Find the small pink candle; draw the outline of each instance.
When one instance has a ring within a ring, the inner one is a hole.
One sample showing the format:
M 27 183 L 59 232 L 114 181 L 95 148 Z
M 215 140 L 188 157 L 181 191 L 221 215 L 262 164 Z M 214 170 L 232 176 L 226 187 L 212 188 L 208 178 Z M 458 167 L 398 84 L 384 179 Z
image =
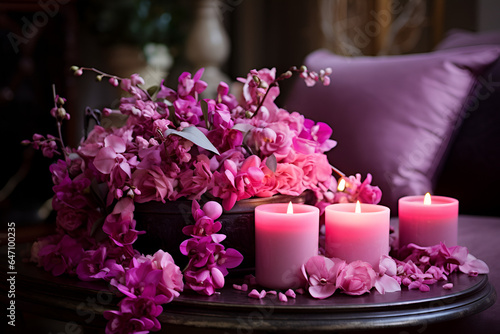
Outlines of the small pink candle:
M 389 254 L 390 209 L 384 206 L 369 204 L 360 204 L 360 211 L 356 212 L 356 207 L 359 203 L 340 203 L 327 206 L 325 210 L 325 236 L 326 256 L 339 258 L 349 262 L 360 260 L 369 263 L 373 268 L 377 270 L 381 255 Z
M 459 201 L 453 198 L 441 196 L 434 196 L 426 195 L 431 203 L 424 203 L 424 196 L 407 196 L 399 199 L 399 243 L 400 247 L 413 243 L 424 247 L 437 245 L 441 242 L 445 243 L 448 247 L 457 245 L 458 225 L 458 213 Z
M 260 205 L 255 210 L 255 236 L 256 266 L 255 273 L 257 282 L 262 286 L 273 289 L 281 289 L 296 288 L 306 283 L 301 273 L 301 267 L 309 258 L 318 254 L 319 222 L 319 209 L 313 206 L 300 204 L 277 203 Z M 287 213 L 287 209 L 290 204 L 293 209 L 293 213 Z

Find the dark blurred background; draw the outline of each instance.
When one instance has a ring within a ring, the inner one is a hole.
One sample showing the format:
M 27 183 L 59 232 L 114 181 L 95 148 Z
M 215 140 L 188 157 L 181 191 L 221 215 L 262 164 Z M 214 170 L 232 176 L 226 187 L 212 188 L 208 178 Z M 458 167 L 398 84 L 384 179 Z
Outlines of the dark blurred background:
M 67 98 L 67 109 L 72 117 L 64 129 L 65 141 L 71 145 L 77 145 L 83 133 L 83 116 L 86 105 L 96 108 L 116 104 L 119 92 L 106 83 L 96 83 L 93 76 L 74 77 L 69 69 L 71 65 L 95 67 L 107 72 L 125 76 L 138 72 L 152 85 L 165 78 L 171 87 L 182 70 L 194 71 L 201 66 L 216 68 L 214 77 L 233 78 L 245 75 L 251 68 L 276 67 L 280 73 L 293 65 L 300 65 L 306 55 L 317 48 L 325 47 L 339 54 L 350 56 L 400 54 L 430 51 L 450 29 L 459 28 L 473 31 L 500 30 L 500 20 L 496 17 L 500 10 L 500 2 L 492 0 L 371 0 L 367 1 L 345 0 L 220 0 L 190 1 L 172 0 L 46 0 L 0 0 L 0 137 L 1 148 L 0 199 L 0 219 L 2 226 L 9 221 L 15 221 L 18 226 L 44 222 L 49 214 L 52 183 L 48 167 L 52 161 L 20 143 L 23 139 L 30 139 L 34 133 L 56 134 L 55 123 L 48 112 L 53 107 L 52 84 L 56 86 L 58 94 Z M 385 17 L 374 17 L 387 12 L 395 14 L 390 23 L 378 25 L 377 31 L 361 31 L 368 21 L 384 22 Z M 285 84 L 282 89 L 284 97 L 288 88 Z

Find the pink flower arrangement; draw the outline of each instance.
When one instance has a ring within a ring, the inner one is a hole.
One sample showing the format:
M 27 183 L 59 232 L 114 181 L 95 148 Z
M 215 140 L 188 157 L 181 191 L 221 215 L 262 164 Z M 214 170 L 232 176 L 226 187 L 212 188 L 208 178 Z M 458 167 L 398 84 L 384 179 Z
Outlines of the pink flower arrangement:
M 106 280 L 123 298 L 116 309 L 103 314 L 108 321 L 106 333 L 155 332 L 161 327 L 157 318 L 163 311 L 162 304 L 170 302 L 186 289 L 205 295 L 211 295 L 224 286 L 228 270 L 236 267 L 244 260 L 238 250 L 224 247 L 225 235 L 219 233 L 222 226 L 217 219 L 238 201 L 252 197 L 270 197 L 277 194 L 298 196 L 308 189 L 315 194 L 317 206 L 321 209 L 332 203 L 351 202 L 378 203 L 381 198 L 380 188 L 371 185 L 371 174 L 362 180 L 361 175 L 345 176 L 329 164 L 325 153 L 337 144 L 331 139 L 332 129 L 327 124 L 306 119 L 297 112 L 289 112 L 277 106 L 274 101 L 279 94 L 279 82 L 292 76 L 297 71 L 309 87 L 319 81 L 329 85 L 329 68 L 318 73 L 295 67 L 276 77 L 275 69 L 252 70 L 245 78 L 237 79 L 242 83 L 241 98 L 230 94 L 227 83 L 220 83 L 215 99 L 200 98 L 207 85 L 202 79 L 203 69 L 194 74 L 182 73 L 176 91 L 162 85 L 145 90 L 143 79 L 135 74 L 128 78 L 120 78 L 93 69 L 74 67 L 75 75 L 82 75 L 86 70 L 95 72 L 99 81 L 105 78 L 114 86 L 119 86 L 131 95 L 121 99 L 118 109 L 87 110 L 87 114 L 98 122 L 77 148 L 66 147 L 61 136 L 62 123 L 71 117 L 64 109 L 66 100 L 54 94 L 54 108 L 49 112 L 56 120 L 59 136 L 34 134 L 32 141 L 27 141 L 49 158 L 60 157 L 50 168 L 54 185 L 53 207 L 56 212 L 57 234 L 42 238 L 33 245 L 30 259 L 56 276 L 66 273 L 85 281 Z M 302 272 L 307 282 L 307 290 L 312 297 L 322 299 L 332 296 L 337 290 L 348 295 L 362 295 L 374 289 L 381 293 L 400 291 L 402 286 L 426 292 L 430 289 L 429 285 L 448 280 L 449 274 L 459 271 L 472 276 L 488 272 L 488 266 L 459 246 L 448 248 L 442 244 L 431 247 L 408 246 L 399 250 L 398 259 L 383 255 L 376 270 L 362 260 L 348 263 L 341 259 L 315 256 L 302 265 Z M 190 260 L 182 272 L 170 254 L 160 250 L 151 255 L 140 254 L 132 245 L 144 232 L 136 229 L 134 214 L 136 203 L 174 201 L 181 198 L 192 200 L 192 223 L 181 230 L 188 238 L 179 245 L 181 253 Z M 260 299 L 274 295 L 282 303 L 297 297 L 294 290 L 283 292 L 252 289 L 247 296 Z M 125 125 L 106 127 L 99 125 L 101 113 L 104 117 L 116 114 L 126 118 Z M 247 291 L 255 282 L 250 280 L 242 285 L 233 285 L 236 290 Z M 201 207 L 198 202 L 205 193 L 219 201 L 209 201 Z M 340 190 L 332 171 L 339 175 L 344 185 Z M 443 289 L 453 289 L 452 283 L 445 283 Z
M 442 281 L 446 282 L 449 275 L 455 272 L 461 272 L 473 276 L 480 274 L 487 274 L 489 270 L 488 266 L 482 261 L 469 254 L 467 248 L 459 246 L 449 247 L 442 244 L 429 247 L 422 247 L 411 244 L 398 251 L 400 260 L 385 255 L 381 257 L 377 270 L 367 263 L 362 261 L 354 261 L 348 264 L 343 260 L 335 258 L 328 258 L 320 255 L 310 258 L 302 267 L 302 272 L 307 281 L 308 290 L 311 296 L 318 299 L 324 299 L 333 295 L 337 289 L 348 295 L 361 295 L 369 292 L 374 288 L 380 293 L 401 291 L 401 285 L 405 286 L 409 289 L 418 289 L 424 293 L 430 290 L 429 285 Z M 453 288 L 453 283 L 445 283 L 442 288 L 449 289 Z
M 27 141 L 49 158 L 60 157 L 50 168 L 54 185 L 53 207 L 57 214 L 57 235 L 41 239 L 33 245 L 32 259 L 55 275 L 76 275 L 82 280 L 106 280 L 126 297 L 119 303 L 119 310 L 106 313 L 108 334 L 127 329 L 138 331 L 159 330 L 158 316 L 161 312 L 161 304 L 171 301 L 185 288 L 208 296 L 224 286 L 224 277 L 243 260 L 238 250 L 227 249 L 221 244 L 226 236 L 218 233 L 222 225 L 216 221 L 223 209 L 230 210 L 237 201 L 253 197 L 270 197 L 277 194 L 298 196 L 308 189 L 315 194 L 317 206 L 322 209 L 328 204 L 356 200 L 377 204 L 381 196 L 380 188 L 371 186 L 371 174 L 363 182 L 360 175 L 346 177 L 330 165 L 325 153 L 336 145 L 329 125 L 307 119 L 296 111 L 290 112 L 277 106 L 274 101 L 279 94 L 279 83 L 297 73 L 312 87 L 316 82 L 329 83 L 330 68 L 318 73 L 295 67 L 277 76 L 275 69 L 252 70 L 245 78 L 238 79 L 241 84 L 241 96 L 237 97 L 230 93 L 228 84 L 221 82 L 215 98 L 200 98 L 207 85 L 202 79 L 203 68 L 194 74 L 184 73 L 179 77 L 177 89 L 173 90 L 164 85 L 143 89 L 144 80 L 135 74 L 128 78 L 121 78 L 88 68 L 74 66 L 73 71 L 78 77 L 86 71 L 96 73 L 98 81 L 106 80 L 130 94 L 122 99 L 117 109 L 105 108 L 101 111 L 87 108 L 87 116 L 98 122 L 75 149 L 65 146 L 61 134 L 62 123 L 70 118 L 64 107 L 67 101 L 54 93 L 54 107 L 50 113 L 56 120 L 59 136 L 34 134 L 32 141 Z M 142 255 L 132 245 L 145 232 L 137 230 L 134 215 L 136 203 L 174 201 L 182 198 L 192 200 L 193 224 L 182 231 L 190 238 L 180 245 L 181 252 L 189 258 L 188 266 L 181 272 L 169 254 L 159 250 L 155 255 Z M 102 118 L 116 115 L 126 119 L 124 125 L 104 127 L 100 122 Z M 337 191 L 337 181 L 332 172 L 337 172 L 348 184 L 345 192 Z M 206 193 L 221 202 L 209 202 L 201 208 L 197 202 Z M 351 287 L 359 283 L 345 279 L 336 285 L 352 292 Z M 367 268 L 352 267 L 357 274 Z M 317 288 L 319 295 L 324 295 L 323 288 Z M 367 289 L 367 285 L 360 288 L 359 293 Z

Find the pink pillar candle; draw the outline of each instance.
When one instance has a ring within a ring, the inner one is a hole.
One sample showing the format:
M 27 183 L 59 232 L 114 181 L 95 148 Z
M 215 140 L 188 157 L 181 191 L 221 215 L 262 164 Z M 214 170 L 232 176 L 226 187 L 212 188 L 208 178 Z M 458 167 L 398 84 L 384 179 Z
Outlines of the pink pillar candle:
M 287 213 L 288 203 L 277 203 L 260 205 L 255 210 L 255 236 L 256 266 L 255 273 L 257 282 L 262 286 L 273 289 L 284 289 L 300 287 L 306 282 L 301 273 L 301 267 L 309 258 L 318 254 L 319 224 L 319 209 L 313 206 L 301 204 L 293 204 L 293 213 Z
M 402 247 L 411 243 L 424 247 L 438 245 L 441 241 L 449 247 L 457 245 L 458 225 L 458 213 L 459 201 L 453 198 L 440 196 L 431 196 L 431 204 L 424 204 L 424 196 L 407 196 L 399 199 L 398 205 L 399 213 L 399 246 Z
M 356 203 L 340 203 L 327 206 L 325 210 L 325 239 L 326 256 L 339 258 L 349 262 L 360 260 L 368 263 L 377 271 L 381 255 L 388 255 L 390 246 L 389 244 L 390 222 L 390 209 L 384 206 L 369 204 L 360 204 L 360 212 L 355 212 Z

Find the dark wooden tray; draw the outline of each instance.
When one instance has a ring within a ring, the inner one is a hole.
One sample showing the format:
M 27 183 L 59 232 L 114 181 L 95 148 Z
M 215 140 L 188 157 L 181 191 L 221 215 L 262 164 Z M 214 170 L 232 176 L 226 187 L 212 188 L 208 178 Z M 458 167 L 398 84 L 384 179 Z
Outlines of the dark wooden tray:
M 249 298 L 246 293 L 232 288 L 232 283 L 242 284 L 242 279 L 234 278 L 228 280 L 225 287 L 218 294 L 211 296 L 203 296 L 187 291 L 171 303 L 163 305 L 164 311 L 159 318 L 163 328 L 208 328 L 224 330 L 236 330 L 243 333 L 251 331 L 348 331 L 371 330 L 418 326 L 457 319 L 483 311 L 492 305 L 496 299 L 496 293 L 486 274 L 471 278 L 464 274 L 453 274 L 449 281 L 455 285 L 450 291 L 442 288 L 443 281 L 431 286 L 430 291 L 425 293 L 404 288 L 401 292 L 389 293 L 382 295 L 375 291 L 361 296 L 350 296 L 337 292 L 328 299 L 318 300 L 306 295 L 299 295 L 285 303 L 280 302 L 275 295 L 260 300 Z M 31 312 L 42 316 L 65 321 L 71 321 L 96 328 L 104 328 L 106 323 L 102 316 L 103 310 L 114 309 L 120 299 L 116 297 L 105 282 L 83 282 L 68 276 L 55 277 L 32 264 L 23 262 L 18 255 L 16 266 L 16 303 L 19 312 Z M 0 289 L 6 291 L 8 287 L 6 281 L 8 274 L 5 261 L 1 262 Z M 7 294 L 2 292 L 2 299 L 6 299 Z

